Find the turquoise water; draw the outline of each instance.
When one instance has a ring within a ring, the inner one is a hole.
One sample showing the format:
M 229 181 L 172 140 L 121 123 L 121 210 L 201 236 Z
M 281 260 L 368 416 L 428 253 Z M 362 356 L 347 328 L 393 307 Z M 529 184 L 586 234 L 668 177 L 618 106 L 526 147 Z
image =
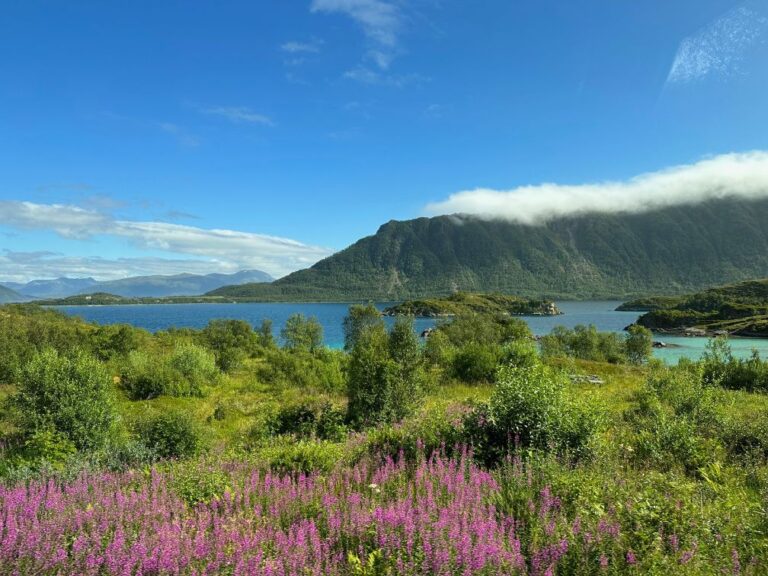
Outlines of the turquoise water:
M 296 312 L 317 318 L 324 328 L 325 341 L 328 346 L 336 348 L 343 344 L 342 322 L 350 305 L 335 303 L 232 303 L 226 304 L 176 304 L 112 306 L 63 306 L 57 308 L 62 312 L 81 317 L 88 321 L 103 324 L 127 323 L 153 332 L 173 327 L 203 328 L 210 320 L 220 318 L 245 320 L 255 326 L 259 325 L 263 319 L 272 319 L 276 335 L 280 331 L 288 317 Z M 593 324 L 601 331 L 620 332 L 639 317 L 637 312 L 616 312 L 619 301 L 585 301 L 581 302 L 559 302 L 558 307 L 565 313 L 561 316 L 549 317 L 528 317 L 524 318 L 536 335 L 546 335 L 555 325 L 563 325 L 571 328 L 578 324 Z M 670 337 L 658 335 L 655 339 L 680 346 L 654 350 L 654 356 L 675 364 L 680 357 L 697 358 L 702 354 L 708 340 L 704 338 Z M 757 349 L 763 357 L 768 357 L 768 339 L 730 339 L 735 356 L 748 357 L 753 349 Z M 434 319 L 416 319 L 416 328 L 420 331 L 436 324 Z M 383 309 L 389 303 L 378 303 L 378 308 Z M 386 322 L 390 323 L 394 320 L 387 317 Z

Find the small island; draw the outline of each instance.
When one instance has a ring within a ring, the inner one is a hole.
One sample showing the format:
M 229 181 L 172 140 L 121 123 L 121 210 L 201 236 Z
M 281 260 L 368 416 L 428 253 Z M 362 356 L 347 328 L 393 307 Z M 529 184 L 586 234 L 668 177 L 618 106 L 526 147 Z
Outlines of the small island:
M 617 310 L 647 312 L 637 320 L 638 324 L 658 333 L 688 336 L 711 336 L 726 335 L 763 338 L 768 337 L 768 278 L 732 284 L 678 297 L 648 297 L 624 303 Z
M 411 300 L 386 308 L 382 313 L 386 316 L 410 316 L 428 318 L 447 317 L 473 313 L 492 314 L 501 314 L 515 316 L 552 316 L 562 314 L 554 302 L 542 299 L 527 299 L 515 296 L 496 294 L 460 293 L 441 298 Z

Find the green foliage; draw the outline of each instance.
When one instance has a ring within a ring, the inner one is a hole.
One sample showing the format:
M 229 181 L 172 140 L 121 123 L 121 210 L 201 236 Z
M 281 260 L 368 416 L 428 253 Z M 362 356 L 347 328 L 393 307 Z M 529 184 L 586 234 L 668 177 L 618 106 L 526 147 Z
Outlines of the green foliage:
M 195 463 L 182 465 L 175 468 L 171 484 L 173 489 L 180 498 L 189 506 L 196 506 L 200 504 L 208 504 L 215 500 L 221 499 L 225 494 L 231 490 L 229 477 L 222 471 L 212 466 L 206 466 Z
M 345 416 L 344 412 L 334 407 L 330 402 L 325 401 L 317 403 L 304 403 L 282 406 L 267 425 L 273 434 L 290 434 L 300 438 L 315 438 L 323 440 L 340 441 L 344 439 L 347 431 L 344 421 Z
M 567 399 L 566 392 L 569 382 L 565 375 L 543 364 L 537 364 L 533 366 L 520 368 L 508 366 L 499 369 L 496 387 L 489 401 L 476 407 L 465 419 L 464 423 L 468 440 L 473 444 L 479 458 L 488 464 L 498 463 L 509 452 L 518 448 L 531 448 L 569 453 L 574 456 L 586 454 L 603 421 L 600 412 L 594 407 Z
M 266 349 L 275 347 L 275 343 L 273 333 L 273 324 L 271 319 L 263 319 L 257 331 L 257 339 L 259 346 Z
M 452 359 L 452 373 L 458 379 L 468 383 L 489 382 L 493 380 L 502 355 L 502 350 L 500 346 L 492 344 L 482 344 L 474 342 L 470 342 L 457 350 Z
M 338 444 L 327 441 L 292 440 L 283 438 L 273 440 L 260 446 L 256 451 L 259 461 L 264 462 L 273 470 L 282 473 L 302 472 L 307 473 L 314 471 L 328 472 L 343 462 L 343 446 Z
M 498 316 L 543 314 L 551 315 L 559 312 L 553 302 L 539 299 L 527 299 L 498 293 L 486 294 L 458 292 L 443 298 L 436 298 L 420 300 L 411 300 L 384 309 L 384 315 L 397 316 L 435 317 L 451 315 L 471 315 L 476 314 Z
M 409 318 L 398 318 L 389 335 L 382 321 L 363 328 L 358 335 L 356 343 L 350 354 L 347 378 L 348 408 L 348 420 L 359 427 L 377 423 L 398 421 L 412 412 L 424 392 L 424 381 L 421 349 L 413 328 L 413 321 Z
M 207 326 L 200 332 L 200 342 L 215 354 L 216 365 L 224 372 L 231 372 L 239 368 L 243 360 L 251 355 L 257 345 L 259 338 L 252 328 L 250 324 L 242 320 L 211 320 Z
M 17 425 L 24 435 L 31 437 L 42 431 L 49 431 L 66 439 L 79 450 L 94 450 L 104 445 L 109 438 L 117 419 L 111 388 L 111 378 L 101 363 L 82 351 L 76 352 L 70 357 L 60 355 L 56 350 L 48 348 L 35 355 L 21 370 L 16 394 L 11 399 Z
M 716 385 L 735 390 L 743 390 L 751 392 L 768 392 L 768 362 L 761 359 L 758 351 L 754 351 L 749 359 L 734 358 L 727 338 L 721 337 L 709 340 L 704 354 L 699 363 L 701 368 L 702 378 L 705 383 Z
M 627 360 L 632 364 L 639 365 L 647 362 L 650 358 L 652 354 L 653 338 L 652 332 L 646 328 L 638 325 L 632 325 L 627 330 L 624 343 Z
M 344 339 L 344 349 L 348 351 L 352 350 L 359 337 L 362 330 L 369 326 L 373 326 L 381 322 L 381 314 L 373 304 L 365 305 L 353 305 L 349 307 L 348 315 L 344 319 L 343 323 Z
M 438 325 L 438 331 L 443 332 L 454 346 L 461 346 L 471 343 L 487 345 L 496 344 L 502 344 L 524 338 L 531 338 L 531 333 L 529 327 L 523 320 L 507 316 L 480 314 L 459 315 L 449 321 L 443 322 Z
M 299 312 L 292 315 L 288 318 L 284 327 L 281 331 L 281 336 L 285 343 L 285 347 L 292 351 L 300 351 L 312 353 L 316 351 L 322 347 L 323 339 L 323 332 L 322 325 L 318 322 L 316 318 L 307 318 Z
M 92 327 L 80 321 L 56 312 L 31 305 L 7 305 L 0 307 L 0 383 L 11 383 L 23 366 L 29 362 L 35 355 L 45 349 L 50 348 L 64 354 L 71 354 L 88 340 L 88 334 L 92 331 Z
M 188 458 L 197 454 L 203 449 L 203 442 L 202 435 L 198 427 L 192 420 L 188 414 L 177 412 L 167 412 L 157 416 L 151 417 L 139 422 L 136 428 L 137 435 L 141 443 L 146 447 L 162 458 Z
M 272 348 L 265 351 L 264 361 L 257 366 L 257 374 L 260 381 L 279 387 L 293 387 L 318 390 L 328 392 L 340 391 L 344 389 L 345 383 L 343 371 L 346 363 L 346 357 L 343 352 L 325 349 L 320 349 L 313 353 L 305 352 L 300 350 L 292 351 L 285 349 Z
M 129 325 L 121 324 L 116 325 L 106 325 L 98 327 L 90 338 L 90 347 L 98 358 L 104 361 L 117 357 L 124 357 L 132 351 L 139 349 L 147 345 L 150 338 L 149 333 L 143 330 L 135 328 Z
M 686 473 L 695 473 L 722 453 L 717 439 L 723 428 L 724 423 L 720 407 L 722 395 L 721 390 L 704 383 L 698 370 L 674 369 L 661 369 L 654 372 L 638 395 L 636 407 L 627 413 L 627 418 L 634 431 L 634 459 L 664 469 L 681 467 Z
M 169 356 L 143 350 L 131 352 L 128 356 L 121 378 L 122 385 L 131 399 L 135 400 L 156 398 L 160 396 L 189 397 L 204 397 L 204 387 L 216 384 L 220 376 L 214 354 L 199 346 L 188 342 L 179 342 Z
M 550 333 L 540 339 L 541 354 L 546 358 L 569 357 L 599 362 L 620 363 L 626 361 L 626 342 L 618 334 L 610 332 L 598 332 L 594 325 L 576 325 L 573 330 L 563 326 L 556 326 Z

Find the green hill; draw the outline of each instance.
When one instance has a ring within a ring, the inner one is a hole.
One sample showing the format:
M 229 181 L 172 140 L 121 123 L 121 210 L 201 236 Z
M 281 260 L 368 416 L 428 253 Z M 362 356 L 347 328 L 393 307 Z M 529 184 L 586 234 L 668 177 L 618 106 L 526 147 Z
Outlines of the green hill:
M 768 279 L 743 282 L 710 289 L 688 295 L 672 298 L 667 297 L 647 298 L 625 303 L 618 309 L 627 310 L 649 310 L 639 318 L 637 323 L 658 332 L 683 333 L 699 330 L 712 334 L 719 332 L 742 336 L 768 336 Z
M 679 294 L 736 281 L 768 276 L 768 200 L 725 199 L 693 205 L 671 207 L 638 214 L 596 214 L 557 219 L 540 226 L 453 216 L 387 222 L 375 233 L 312 266 L 269 284 L 248 284 L 211 291 L 211 295 L 259 300 L 400 300 L 449 294 L 456 291 L 510 293 L 530 297 L 561 298 L 627 298 L 647 294 Z

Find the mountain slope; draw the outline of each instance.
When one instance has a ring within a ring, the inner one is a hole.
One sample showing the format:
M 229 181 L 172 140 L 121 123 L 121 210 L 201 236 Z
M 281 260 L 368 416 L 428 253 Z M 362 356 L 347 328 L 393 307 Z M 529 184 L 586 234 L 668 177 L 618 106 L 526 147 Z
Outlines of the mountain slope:
M 81 291 L 86 291 L 94 286 L 99 282 L 92 278 L 58 278 L 49 280 L 34 280 L 27 283 L 6 283 L 7 286 L 22 295 L 31 298 L 55 298 L 75 294 Z
M 27 299 L 13 290 L 5 286 L 0 285 L 0 304 L 18 302 L 26 300 Z
M 255 282 L 269 282 L 274 279 L 266 273 L 256 270 L 248 270 L 230 274 L 221 274 L 197 275 L 191 274 L 143 276 L 127 278 L 111 281 L 98 281 L 92 278 L 61 278 L 50 280 L 35 280 L 26 284 L 14 283 L 5 283 L 13 290 L 29 298 L 50 299 L 64 298 L 76 295 L 103 292 L 125 297 L 155 297 L 199 295 L 223 286 Z
M 247 270 L 232 274 L 214 274 L 204 275 L 182 274 L 170 276 L 147 276 L 128 278 L 112 281 L 99 282 L 89 289 L 77 291 L 80 294 L 89 293 L 94 291 L 103 292 L 125 297 L 155 297 L 200 295 L 223 286 L 259 282 L 269 282 L 273 280 L 271 276 L 264 272 L 256 270 Z
M 354 299 L 397 300 L 450 293 L 457 290 L 514 293 L 522 296 L 588 298 L 681 293 L 716 285 L 768 275 L 768 200 L 723 199 L 695 205 L 669 207 L 640 214 L 595 214 L 557 219 L 539 226 L 452 216 L 388 222 L 375 233 L 305 270 L 296 272 L 270 284 L 251 284 L 214 290 L 211 295 L 269 300 L 337 300 Z

